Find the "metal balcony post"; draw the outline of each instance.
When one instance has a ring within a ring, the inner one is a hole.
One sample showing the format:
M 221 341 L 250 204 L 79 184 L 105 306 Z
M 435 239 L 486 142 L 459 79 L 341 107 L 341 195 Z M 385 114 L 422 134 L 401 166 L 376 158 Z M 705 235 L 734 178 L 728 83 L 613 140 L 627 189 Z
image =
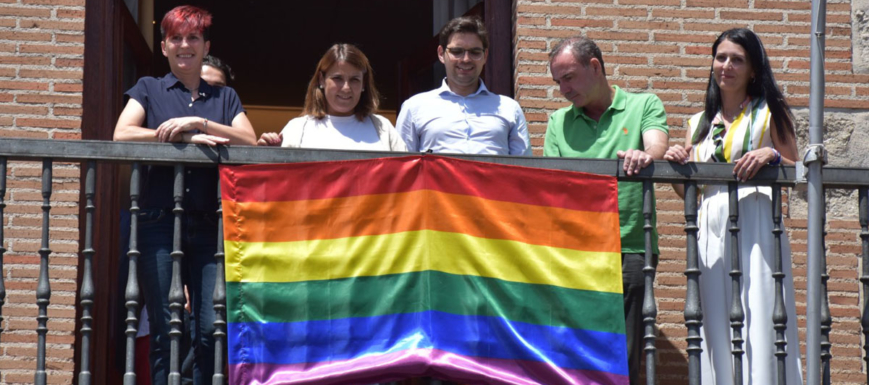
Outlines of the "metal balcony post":
M 702 337 L 700 331 L 703 316 L 699 290 L 699 281 L 701 273 L 699 267 L 698 245 L 697 204 L 697 183 L 693 181 L 685 181 L 684 212 L 686 220 L 685 231 L 687 235 L 686 259 L 686 267 L 685 274 L 687 278 L 684 316 L 688 332 L 687 336 L 688 370 L 688 381 L 690 385 L 699 385 L 701 381 L 701 365 L 700 358 Z
M 781 185 L 777 184 L 773 184 L 772 189 L 772 201 L 774 248 L 774 269 L 773 276 L 775 283 L 775 301 L 772 320 L 775 333 L 775 340 L 777 363 L 777 373 L 778 385 L 785 385 L 787 372 L 786 361 L 787 354 L 786 349 L 787 342 L 785 336 L 786 327 L 788 318 L 784 301 L 783 280 L 785 276 L 783 269 L 781 238 L 783 231 L 781 224 L 782 214 Z
M 859 279 L 862 284 L 863 298 L 861 324 L 864 337 L 864 355 L 863 359 L 866 363 L 866 380 L 869 384 L 869 294 L 869 264 L 869 187 L 861 187 L 859 190 L 859 219 L 861 228 L 860 237 L 862 241 L 862 256 L 861 260 L 862 268 L 862 273 Z
M 138 279 L 138 259 L 140 255 L 138 248 L 138 214 L 140 210 L 138 204 L 140 192 L 140 179 L 141 165 L 136 161 L 132 166 L 130 181 L 130 197 L 131 201 L 130 214 L 130 230 L 129 249 L 127 253 L 129 264 L 127 282 L 125 290 L 125 305 L 127 312 L 125 321 L 127 325 L 125 332 L 126 338 L 126 349 L 125 364 L 124 385 L 136 385 L 137 377 L 135 370 L 135 344 L 138 331 L 138 324 L 140 293 Z
M 39 250 L 40 260 L 40 267 L 36 293 L 38 311 L 36 332 L 38 336 L 37 351 L 37 365 L 34 381 L 36 385 L 46 385 L 47 379 L 45 362 L 46 356 L 46 338 L 48 330 L 47 325 L 48 320 L 47 309 L 50 302 L 51 291 L 49 279 L 49 256 L 51 252 L 49 247 L 50 227 L 50 199 L 52 191 L 52 160 L 47 158 L 43 160 L 42 175 L 42 194 L 43 200 L 42 209 L 43 213 L 42 222 L 42 242 Z
M 645 292 L 643 300 L 642 312 L 644 328 L 644 346 L 646 370 L 646 380 L 648 385 L 654 385 L 656 378 L 656 367 L 655 326 L 657 315 L 657 310 L 654 292 L 655 269 L 654 258 L 652 247 L 652 235 L 653 228 L 652 224 L 653 208 L 654 204 L 653 197 L 653 183 L 650 179 L 643 180 L 643 209 L 644 225 L 645 247 L 645 262 L 643 270 L 644 278 Z
M 88 161 L 87 165 L 85 183 L 86 212 L 85 225 L 85 244 L 82 254 L 84 258 L 82 279 L 80 291 L 80 305 L 82 309 L 81 322 L 81 347 L 79 385 L 87 385 L 91 384 L 90 359 L 92 324 L 92 309 L 94 302 L 94 286 L 92 274 L 92 262 L 95 251 L 93 247 L 93 224 L 95 207 L 94 203 L 96 171 L 96 161 Z
M 741 268 L 741 259 L 739 243 L 738 208 L 738 184 L 735 182 L 728 183 L 729 203 L 729 207 L 731 258 L 731 270 L 729 274 L 731 276 L 732 294 L 730 313 L 730 322 L 733 334 L 732 339 L 733 350 L 732 348 L 734 371 L 734 383 L 738 385 L 743 385 L 743 359 L 744 352 L 743 348 L 744 340 L 742 335 L 742 331 L 744 324 L 745 314 L 742 301 L 741 284 L 742 271 Z
M 182 205 L 184 194 L 184 165 L 175 165 L 174 170 L 174 206 L 173 210 L 174 218 L 173 243 L 173 250 L 170 254 L 172 261 L 172 274 L 168 301 L 171 315 L 170 322 L 170 362 L 169 385 L 181 385 L 180 358 L 181 339 L 184 331 L 182 316 L 185 299 L 182 278 L 182 265 L 183 253 L 181 249 L 182 243 L 182 225 L 184 209 Z
M 4 218 L 6 186 L 7 158 L 5 157 L 0 157 L 0 336 L 2 336 L 3 328 L 3 323 L 2 308 L 5 303 L 6 293 L 4 280 L 5 271 L 3 267 L 3 258 L 6 251 L 5 246 L 4 226 L 2 226 Z
M 226 310 L 225 270 L 224 266 L 225 258 L 223 232 L 223 222 L 220 185 L 217 190 L 218 201 L 218 232 L 217 247 L 215 257 L 216 262 L 215 287 L 213 297 L 215 316 L 214 326 L 215 326 L 214 338 L 215 350 L 215 372 L 212 381 L 213 385 L 221 385 L 225 384 L 225 374 L 223 373 L 224 363 L 225 345 L 227 336 Z

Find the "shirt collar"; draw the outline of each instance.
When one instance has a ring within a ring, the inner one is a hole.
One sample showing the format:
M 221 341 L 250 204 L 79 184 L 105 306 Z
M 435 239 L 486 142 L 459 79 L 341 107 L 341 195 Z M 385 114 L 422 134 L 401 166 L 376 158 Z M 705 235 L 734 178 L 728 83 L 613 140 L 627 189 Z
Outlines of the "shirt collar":
M 613 95 L 613 99 L 610 106 L 607 109 L 607 111 L 611 110 L 615 110 L 622 111 L 625 109 L 626 98 L 623 91 L 617 85 L 613 85 L 612 87 L 614 91 Z M 572 107 L 570 111 L 573 119 L 575 119 L 581 116 L 585 117 L 583 109 L 574 106 L 570 106 Z M 606 114 L 606 111 L 603 113 Z
M 180 80 L 171 72 L 164 76 L 161 80 L 161 84 L 163 88 L 167 90 L 176 87 L 181 87 L 187 89 Z M 206 97 L 210 96 L 213 92 L 214 88 L 202 79 L 200 78 L 199 90 L 198 91 L 202 97 Z
M 445 93 L 451 94 L 457 96 L 461 96 L 453 92 L 452 92 L 447 83 L 447 79 L 444 77 L 441 87 L 438 88 L 438 95 L 442 95 Z M 485 93 L 486 94 L 491 93 L 486 87 L 482 79 L 480 79 L 480 85 L 477 91 L 465 97 L 470 97 Z

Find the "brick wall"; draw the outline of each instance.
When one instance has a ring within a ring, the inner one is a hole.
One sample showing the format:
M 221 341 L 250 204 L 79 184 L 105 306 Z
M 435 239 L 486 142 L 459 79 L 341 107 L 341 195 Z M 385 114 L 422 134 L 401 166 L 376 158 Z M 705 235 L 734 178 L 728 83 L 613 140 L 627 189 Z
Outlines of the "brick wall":
M 563 37 L 584 34 L 594 39 L 602 49 L 610 82 L 633 92 L 654 92 L 665 102 L 672 143 L 681 143 L 684 137 L 687 117 L 701 110 L 711 61 L 711 44 L 720 32 L 733 27 L 748 27 L 759 33 L 767 49 L 779 84 L 795 108 L 808 107 L 810 8 L 810 1 L 735 0 L 724 3 L 713 0 L 517 0 L 516 5 L 515 96 L 526 112 L 536 154 L 541 154 L 548 113 L 569 104 L 562 99 L 548 72 L 548 50 Z M 684 318 L 685 252 L 683 203 L 668 186 L 657 186 L 658 222 L 662 252 L 656 284 L 659 312 L 659 373 L 662 384 L 685 384 L 686 363 Z M 857 219 L 846 214 L 830 218 L 827 238 L 830 302 L 834 323 L 831 338 L 833 342 L 832 382 L 839 384 L 864 384 L 867 378 L 862 374 L 858 269 L 860 248 Z M 869 108 L 869 75 L 853 73 L 851 53 L 851 2 L 833 0 L 828 3 L 826 39 L 827 107 L 850 113 L 866 112 Z M 805 354 L 806 216 L 793 211 L 785 220 L 792 243 L 798 319 Z
M 746 26 L 759 32 L 768 50 L 780 84 L 796 108 L 808 105 L 810 2 L 802 1 L 733 0 L 723 9 L 715 0 L 518 0 L 516 19 L 516 95 L 528 118 L 536 153 L 540 154 L 548 113 L 565 105 L 548 74 L 547 52 L 559 38 L 584 32 L 601 44 L 611 81 L 630 91 L 654 91 L 665 102 L 673 138 L 684 138 L 685 118 L 700 109 L 709 65 L 710 44 L 716 35 L 729 27 Z M 0 0 L 0 136 L 48 139 L 80 139 L 84 12 L 84 0 Z M 32 383 L 35 362 L 35 296 L 41 221 L 40 164 L 11 162 L 8 172 L 4 270 L 7 294 L 0 348 L 0 383 Z M 75 281 L 77 264 L 79 170 L 76 165 L 57 164 L 54 170 L 54 193 L 52 197 L 52 291 L 48 343 L 49 383 L 72 383 Z M 865 376 L 861 374 L 857 269 L 859 248 L 856 220 L 846 217 L 831 218 L 827 240 L 831 307 L 835 322 L 833 329 L 833 383 L 864 384 Z M 659 369 L 663 383 L 683 383 L 685 330 L 682 325 L 684 252 L 682 203 L 667 186 L 659 186 L 658 203 L 662 253 L 657 282 L 660 332 Z M 869 75 L 851 72 L 851 2 L 835 1 L 827 5 L 827 107 L 860 110 L 869 109 Z M 805 313 L 805 218 L 791 214 L 786 221 L 793 245 L 798 307 L 798 313 Z
M 80 130 L 84 28 L 84 0 L 0 0 L 0 137 L 51 139 L 81 139 Z M 7 292 L 6 304 L 2 308 L 3 321 L 0 349 L 0 384 L 32 383 L 36 352 L 35 290 L 38 274 L 42 216 L 41 163 L 10 162 L 7 172 L 8 177 L 4 220 L 5 234 L 4 278 Z M 47 363 L 49 384 L 72 383 L 76 285 L 78 242 L 79 166 L 71 164 L 54 164 L 50 245 L 52 251 L 50 271 L 52 295 L 48 312 Z

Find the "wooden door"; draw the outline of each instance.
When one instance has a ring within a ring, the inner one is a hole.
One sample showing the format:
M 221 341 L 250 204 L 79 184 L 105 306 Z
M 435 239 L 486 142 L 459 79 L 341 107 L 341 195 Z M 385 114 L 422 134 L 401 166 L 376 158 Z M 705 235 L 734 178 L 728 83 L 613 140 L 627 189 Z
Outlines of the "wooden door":
M 111 140 L 116 121 L 123 107 L 123 92 L 134 84 L 139 77 L 151 74 L 152 52 L 126 5 L 120 0 L 86 0 L 85 29 L 85 55 L 83 92 L 82 140 Z M 129 178 L 124 176 L 124 167 L 105 164 L 98 167 L 95 202 L 94 239 L 93 273 L 95 288 L 93 331 L 90 358 L 93 383 L 110 385 L 122 383 L 123 365 L 116 357 L 124 355 L 117 342 L 124 340 L 123 329 L 112 327 L 123 321 L 124 314 L 118 313 L 117 304 L 123 302 L 124 290 L 118 290 L 117 276 L 120 257 L 118 218 L 119 209 L 128 199 Z M 75 356 L 75 372 L 80 372 L 80 337 L 77 333 Z M 84 222 L 80 221 L 80 245 L 84 244 Z M 80 218 L 84 218 L 84 205 L 80 205 Z M 76 307 L 77 320 L 81 319 L 81 309 Z M 80 268 L 78 280 L 80 284 L 82 272 Z M 85 180 L 83 167 L 81 180 Z M 78 321 L 76 330 L 81 329 Z M 83 194 L 80 202 L 85 202 Z M 76 375 L 73 382 L 79 381 Z

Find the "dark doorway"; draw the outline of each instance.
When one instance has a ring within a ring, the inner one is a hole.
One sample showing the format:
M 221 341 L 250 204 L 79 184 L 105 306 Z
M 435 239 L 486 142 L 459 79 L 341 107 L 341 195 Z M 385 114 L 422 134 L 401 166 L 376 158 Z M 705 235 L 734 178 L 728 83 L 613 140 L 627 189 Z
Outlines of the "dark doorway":
M 223 59 L 232 66 L 237 77 L 233 85 L 246 105 L 299 106 L 303 104 L 307 84 L 319 59 L 329 46 L 336 43 L 351 43 L 361 48 L 369 58 L 375 71 L 377 85 L 383 96 L 383 109 L 397 109 L 397 62 L 410 54 L 423 42 L 427 42 L 432 36 L 432 0 L 381 0 L 377 1 L 323 0 L 309 2 L 293 1 L 204 1 L 156 0 L 154 15 L 160 15 L 180 4 L 191 3 L 204 7 L 215 15 L 212 33 L 211 53 Z M 155 52 L 154 66 L 157 75 L 168 72 L 167 62 L 160 52 Z M 159 41 L 159 26 L 155 25 L 155 41 Z
M 322 54 L 334 43 L 351 43 L 363 50 L 369 58 L 375 71 L 375 82 L 382 96 L 380 113 L 394 121 L 407 90 L 408 75 L 425 75 L 426 79 L 413 79 L 414 86 L 421 91 L 440 86 L 439 70 L 434 36 L 443 23 L 435 14 L 442 4 L 448 5 L 446 11 L 460 15 L 479 2 L 478 13 L 482 7 L 480 0 L 463 1 L 460 7 L 453 6 L 451 2 L 428 0 L 378 0 L 374 1 L 322 0 L 314 2 L 286 1 L 214 1 L 154 0 L 155 20 L 177 5 L 194 4 L 209 10 L 214 16 L 211 38 L 211 52 L 232 66 L 236 76 L 232 86 L 239 93 L 257 132 L 278 131 L 290 119 L 298 115 L 303 104 L 307 85 Z M 152 65 L 156 76 L 169 72 L 167 60 L 156 48 Z M 153 28 L 155 42 L 160 40 L 159 22 Z M 409 64 L 423 68 L 404 68 Z

